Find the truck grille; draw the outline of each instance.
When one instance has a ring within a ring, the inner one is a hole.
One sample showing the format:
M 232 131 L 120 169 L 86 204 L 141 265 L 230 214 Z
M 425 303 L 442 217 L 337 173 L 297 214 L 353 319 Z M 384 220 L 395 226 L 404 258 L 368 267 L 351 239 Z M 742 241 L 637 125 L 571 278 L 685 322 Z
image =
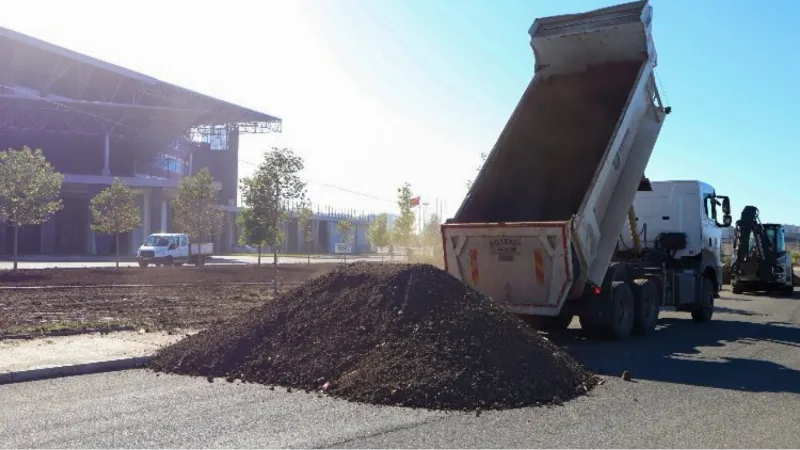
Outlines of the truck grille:
M 148 257 L 146 258 L 154 257 L 155 254 L 154 251 L 141 251 L 140 254 L 141 257 Z

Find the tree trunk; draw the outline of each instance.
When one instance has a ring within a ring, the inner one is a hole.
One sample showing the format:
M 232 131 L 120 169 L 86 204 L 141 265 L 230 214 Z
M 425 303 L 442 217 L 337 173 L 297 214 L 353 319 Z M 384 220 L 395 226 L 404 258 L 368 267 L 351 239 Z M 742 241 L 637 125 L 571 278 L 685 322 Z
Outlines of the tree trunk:
M 273 251 L 274 251 L 273 255 L 274 259 L 273 261 L 274 265 L 274 294 L 277 295 L 279 287 L 278 280 L 279 271 L 278 260 L 277 252 L 273 246 Z
M 19 228 L 19 224 L 15 223 L 14 227 L 13 246 L 13 269 L 15 272 L 18 268 L 18 246 Z
M 309 243 L 310 242 L 306 242 L 307 260 L 308 265 L 309 265 L 311 264 L 310 259 L 311 253 L 310 249 L 311 250 Z
M 258 244 L 258 252 L 257 263 L 257 267 L 261 268 L 261 261 L 262 249 L 262 245 L 260 244 Z
M 119 243 L 119 233 L 116 233 L 115 238 L 116 261 L 116 268 L 119 269 L 120 260 Z

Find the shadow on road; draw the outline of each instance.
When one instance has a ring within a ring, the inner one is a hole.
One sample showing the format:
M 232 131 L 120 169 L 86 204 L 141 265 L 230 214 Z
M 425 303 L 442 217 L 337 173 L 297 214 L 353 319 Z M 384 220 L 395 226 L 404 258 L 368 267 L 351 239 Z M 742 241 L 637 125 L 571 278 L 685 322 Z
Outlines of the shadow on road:
M 627 369 L 634 378 L 666 382 L 753 392 L 779 392 L 800 393 L 800 371 L 766 360 L 761 356 L 752 358 L 733 356 L 737 352 L 756 344 L 765 342 L 794 347 L 794 351 L 800 354 L 800 329 L 797 325 L 778 322 L 760 323 L 731 320 L 717 320 L 704 324 L 698 324 L 689 319 L 669 319 L 659 320 L 659 330 L 646 337 L 634 337 L 624 342 L 589 341 L 584 339 L 579 330 L 570 329 L 566 332 L 551 336 L 552 340 L 562 346 L 590 369 L 601 374 L 618 375 Z M 702 348 L 727 346 L 731 349 L 722 356 L 703 355 Z

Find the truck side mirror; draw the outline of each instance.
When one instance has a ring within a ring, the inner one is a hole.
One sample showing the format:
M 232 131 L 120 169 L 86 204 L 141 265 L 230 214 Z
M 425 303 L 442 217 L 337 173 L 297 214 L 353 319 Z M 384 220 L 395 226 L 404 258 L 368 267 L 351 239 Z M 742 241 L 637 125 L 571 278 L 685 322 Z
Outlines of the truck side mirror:
M 730 227 L 732 223 L 732 219 L 731 215 L 726 213 L 723 217 L 723 225 L 726 227 Z
M 722 206 L 723 213 L 726 215 L 730 215 L 731 212 L 730 201 L 728 197 L 724 197 L 723 199 Z

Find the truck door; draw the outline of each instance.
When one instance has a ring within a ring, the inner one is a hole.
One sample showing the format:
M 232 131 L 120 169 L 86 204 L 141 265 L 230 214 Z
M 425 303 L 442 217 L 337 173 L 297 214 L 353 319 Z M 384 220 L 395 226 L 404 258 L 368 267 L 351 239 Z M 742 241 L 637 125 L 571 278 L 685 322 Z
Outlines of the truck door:
M 179 241 L 178 252 L 177 258 L 182 259 L 188 259 L 189 253 L 189 249 L 188 240 L 186 236 L 180 236 Z

